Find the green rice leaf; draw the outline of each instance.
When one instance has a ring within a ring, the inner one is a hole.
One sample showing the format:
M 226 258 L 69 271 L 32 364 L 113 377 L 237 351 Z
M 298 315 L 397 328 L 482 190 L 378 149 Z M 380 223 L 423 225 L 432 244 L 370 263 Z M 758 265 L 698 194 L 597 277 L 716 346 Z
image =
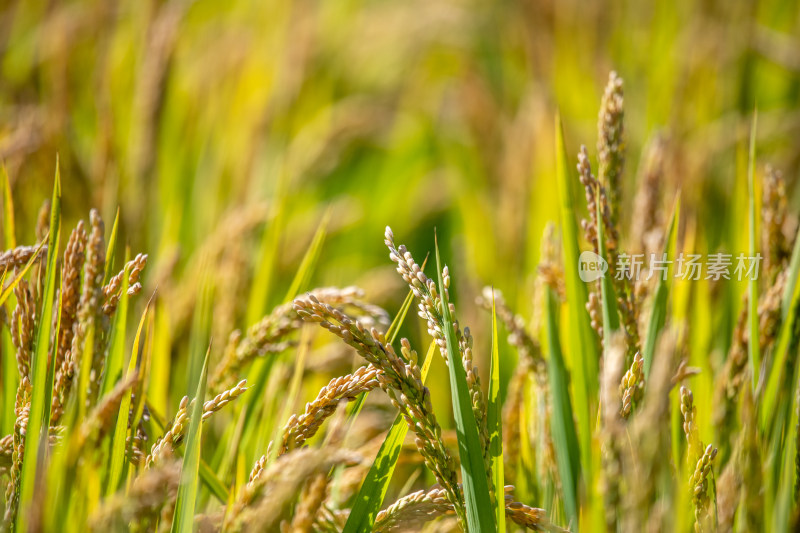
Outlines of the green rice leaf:
M 0 412 L 0 428 L 4 435 L 10 434 L 13 429 L 15 420 L 14 409 L 15 395 L 18 380 L 16 366 L 14 358 L 10 356 L 15 350 L 9 330 L 5 327 L 1 333 L 2 353 L 10 355 L 2 357 L 2 412 Z M 14 212 L 8 174 L 5 165 L 2 165 L 3 229 L 5 247 L 9 249 L 16 247 Z M 5 279 L 8 272 L 4 272 L 1 286 L 5 286 Z
M 201 373 L 197 385 L 193 403 L 189 428 L 186 438 L 186 450 L 183 460 L 181 478 L 171 530 L 172 533 L 191 533 L 193 529 L 195 510 L 195 504 L 197 499 L 198 487 L 202 425 L 203 405 L 206 392 L 210 344 L 204 359 Z
M 758 281 L 756 276 L 751 276 L 749 283 L 750 295 L 749 299 L 748 322 L 749 333 L 748 352 L 752 378 L 752 386 L 755 391 L 759 379 L 760 363 L 758 305 Z M 757 245 L 756 238 L 756 201 L 755 178 L 755 148 L 757 124 L 757 110 L 754 114 L 750 135 L 749 159 L 748 168 L 749 210 L 749 251 L 750 257 L 755 257 Z
M 129 287 L 128 272 L 127 269 L 123 273 L 120 291 L 120 297 L 114 320 L 114 324 L 111 333 L 111 343 L 106 362 L 101 388 L 101 396 L 103 396 L 111 391 L 121 375 L 124 362 L 125 353 L 126 330 L 129 298 L 127 293 Z M 128 255 L 126 251 L 126 264 L 128 259 Z
M 376 517 L 383 503 L 408 430 L 408 426 L 402 416 L 398 415 L 394 421 L 369 471 L 362 484 L 356 497 L 342 533 L 365 533 L 371 531 Z M 436 347 L 435 341 L 429 346 L 421 372 L 422 381 L 425 382 Z
M 118 235 L 120 215 L 120 209 L 118 206 L 116 213 L 114 222 L 107 246 L 106 255 L 106 260 L 103 285 L 107 285 L 113 275 L 114 261 L 114 257 Z
M 502 407 L 500 395 L 500 361 L 498 343 L 497 320 L 494 296 L 494 291 L 492 297 L 492 342 L 490 376 L 488 397 L 487 420 L 490 442 L 490 451 L 492 459 L 492 468 L 493 484 L 495 488 L 495 516 L 498 531 L 502 532 L 506 531 L 505 523 L 504 472 L 502 441 Z
M 53 386 L 55 358 L 48 362 L 49 344 L 52 321 L 48 319 L 40 320 L 37 327 L 35 345 L 31 367 L 32 395 L 21 475 L 20 502 L 16 520 L 16 531 L 27 531 L 28 508 L 32 502 L 40 459 L 46 460 L 47 448 L 44 444 L 48 441 L 50 410 Z M 38 317 L 52 317 L 53 310 L 56 280 L 58 276 L 57 269 L 57 261 L 61 230 L 61 189 L 60 174 L 57 161 L 50 217 L 50 229 L 45 282 L 41 308 Z M 54 346 L 58 344 L 58 327 L 55 331 Z M 60 311 L 57 322 L 60 323 Z
M 556 172 L 560 201 L 561 226 L 565 269 L 565 281 L 569 319 L 569 331 L 577 333 L 568 337 L 571 352 L 573 384 L 576 406 L 576 415 L 581 442 L 581 455 L 588 486 L 592 486 L 591 478 L 592 406 L 598 393 L 598 363 L 597 342 L 586 307 L 588 297 L 586 284 L 579 278 L 579 247 L 575 208 L 573 202 L 574 194 L 573 189 L 575 181 L 570 173 L 561 120 L 557 114 L 555 121 L 556 141 Z
M 494 519 L 494 507 L 491 502 L 488 481 L 483 460 L 482 446 L 479 437 L 477 423 L 472 408 L 471 397 L 460 355 L 454 336 L 454 328 L 442 276 L 442 268 L 437 240 L 436 247 L 436 260 L 442 306 L 443 326 L 451 385 L 451 396 L 456 427 L 466 511 L 467 526 L 470 531 L 489 532 L 497 531 Z
M 128 434 L 129 413 L 132 401 L 131 392 L 126 392 L 121 401 L 113 435 L 111 441 L 109 466 L 106 489 L 106 495 L 113 494 L 119 487 L 121 480 L 125 478 L 124 471 L 128 463 L 125 461 L 126 441 Z M 141 317 L 133 343 L 131 355 L 127 369 L 122 377 L 123 381 L 136 372 L 142 334 L 149 309 L 149 302 Z M 133 418 L 131 428 L 131 438 L 136 430 L 138 420 Z M 123 289 L 127 291 L 127 281 L 123 281 Z M 111 350 L 117 349 L 116 339 Z M 140 376 L 138 380 L 142 380 L 144 376 Z
M 305 255 L 304 256 L 284 299 L 284 302 L 289 302 L 293 300 L 302 288 L 307 286 L 311 276 L 318 261 L 320 252 L 326 236 L 331 214 L 329 207 L 324 214 L 322 219 Z
M 569 521 L 573 525 L 578 523 L 578 490 L 581 466 L 578 442 L 573 420 L 573 411 L 569 393 L 569 377 L 564 363 L 559 339 L 558 318 L 559 301 L 554 289 L 548 287 L 546 301 L 546 336 L 549 350 L 548 365 L 548 372 L 551 394 L 552 418 L 550 424 L 566 514 Z
M 2 167 L 3 206 L 3 231 L 5 247 L 9 249 L 16 247 L 14 210 L 9 177 L 4 163 Z
M 669 290 L 669 276 L 660 276 L 657 281 L 650 318 L 648 324 L 646 336 L 642 349 L 645 377 L 648 377 L 653 360 L 658 336 L 665 324 L 667 313 L 667 301 Z M 676 227 L 679 219 L 680 207 L 680 196 L 677 195 L 673 209 L 664 245 L 664 253 L 668 258 L 674 256 L 675 251 Z

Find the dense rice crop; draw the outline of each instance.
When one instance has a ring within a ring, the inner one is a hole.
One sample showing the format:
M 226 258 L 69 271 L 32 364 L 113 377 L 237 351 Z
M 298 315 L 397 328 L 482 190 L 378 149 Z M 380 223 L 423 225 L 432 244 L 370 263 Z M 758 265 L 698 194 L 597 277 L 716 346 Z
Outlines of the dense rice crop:
M 378 531 L 786 531 L 800 528 L 800 227 L 795 207 L 798 59 L 787 6 L 725 9 L 679 1 L 669 8 L 602 8 L 541 2 L 479 6 L 466 3 L 331 5 L 308 2 L 217 6 L 202 1 L 104 5 L 30 1 L 0 9 L 0 176 L 3 249 L 0 260 L 0 475 L 3 531 L 220 531 L 355 532 Z M 601 42 L 613 50 L 589 70 L 581 54 Z M 647 25 L 648 38 L 621 30 L 627 20 Z M 640 65 L 639 53 L 660 59 Z

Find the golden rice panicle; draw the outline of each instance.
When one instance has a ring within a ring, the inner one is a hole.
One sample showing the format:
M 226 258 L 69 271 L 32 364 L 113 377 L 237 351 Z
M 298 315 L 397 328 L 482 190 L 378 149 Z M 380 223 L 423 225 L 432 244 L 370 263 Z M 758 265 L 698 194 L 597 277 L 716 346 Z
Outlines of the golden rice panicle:
M 699 439 L 699 432 L 696 423 L 696 408 L 694 405 L 693 395 L 690 389 L 683 385 L 680 389 L 680 408 L 683 420 L 683 431 L 688 443 L 687 457 L 690 462 L 698 459 L 702 446 Z
M 475 300 L 478 305 L 491 312 L 492 306 L 492 298 L 494 297 L 495 310 L 498 318 L 504 325 L 508 333 L 507 342 L 518 351 L 521 361 L 515 369 L 515 374 L 521 365 L 527 371 L 533 369 L 537 380 L 541 383 L 547 383 L 547 368 L 538 340 L 530 333 L 522 316 L 514 313 L 507 303 L 501 291 L 488 286 L 483 288 L 482 295 Z
M 287 349 L 293 343 L 285 338 L 300 327 L 303 322 L 297 315 L 293 307 L 294 303 L 290 302 L 277 307 L 269 314 L 247 330 L 246 335 L 237 330 L 231 334 L 222 358 L 210 375 L 209 384 L 211 392 L 218 392 L 234 383 L 243 370 L 258 357 L 279 353 Z M 382 308 L 363 302 L 363 290 L 353 286 L 341 288 L 337 287 L 323 287 L 310 291 L 316 298 L 341 310 L 352 309 L 363 323 L 382 328 L 388 323 L 388 314 Z
M 163 457 L 164 453 L 169 453 L 182 442 L 190 420 L 191 410 L 195 400 L 189 401 L 188 397 L 184 397 L 181 402 L 177 413 L 165 432 L 153 445 L 150 452 L 145 461 L 146 467 L 150 468 Z M 217 395 L 203 404 L 202 420 L 206 420 L 215 412 L 247 391 L 246 380 L 242 380 L 232 388 Z
M 740 473 L 741 477 L 740 506 L 741 520 L 747 531 L 756 531 L 763 527 L 764 508 L 763 477 L 763 468 L 764 462 L 761 449 L 762 438 L 758 430 L 758 423 L 756 413 L 756 407 L 751 387 L 743 387 L 741 398 L 741 408 L 742 430 L 740 436 L 740 447 L 739 452 L 735 457 L 735 467 Z
M 658 343 L 649 380 L 637 416 L 633 418 L 628 430 L 634 445 L 628 448 L 624 463 L 625 482 L 628 489 L 625 494 L 621 523 L 623 531 L 635 531 L 643 528 L 648 531 L 664 531 L 673 529 L 671 507 L 674 490 L 663 490 L 673 484 L 672 470 L 664 458 L 665 451 L 670 449 L 671 439 L 669 433 L 661 429 L 670 425 L 670 394 L 675 366 L 678 333 L 668 329 L 663 332 Z
M 390 532 L 401 528 L 407 530 L 413 527 L 419 527 L 424 523 L 435 519 L 446 514 L 453 514 L 453 505 L 447 498 L 446 492 L 439 488 L 434 488 L 427 491 L 421 490 L 404 496 L 388 507 L 377 514 L 372 532 L 379 533 Z
M 94 343 L 92 354 L 91 367 L 80 371 L 89 372 L 87 395 L 87 406 L 93 405 L 99 392 L 100 380 L 105 361 L 105 355 L 103 335 L 107 318 L 102 312 L 102 304 L 103 300 L 102 287 L 105 265 L 105 251 L 104 224 L 97 210 L 90 211 L 90 223 L 91 227 L 86 248 L 86 258 L 84 272 L 84 279 L 80 304 L 78 310 L 78 319 L 71 349 L 73 359 L 77 364 L 84 349 L 86 337 L 90 328 L 94 328 Z
M 37 263 L 41 261 L 43 257 L 47 257 L 47 243 L 40 246 L 20 246 L 0 253 L 0 272 L 5 271 L 11 272 L 15 269 L 24 267 L 34 256 Z
M 397 271 L 410 287 L 418 302 L 419 316 L 427 321 L 428 331 L 436 341 L 442 355 L 447 361 L 447 349 L 444 332 L 443 304 L 447 300 L 453 324 L 454 336 L 458 345 L 472 402 L 472 408 L 477 423 L 479 436 L 482 446 L 487 478 L 491 481 L 491 464 L 486 413 L 486 405 L 477 369 L 473 361 L 473 341 L 468 327 L 461 330 L 456 315 L 455 307 L 449 296 L 450 277 L 449 268 L 445 265 L 442 272 L 443 287 L 445 299 L 437 292 L 436 283 L 426 276 L 404 245 L 396 246 L 391 228 L 387 226 L 384 235 L 384 242 L 390 252 L 390 259 L 397 264 Z
M 733 334 L 733 339 L 723 368 L 716 378 L 714 405 L 714 423 L 719 434 L 734 441 L 733 431 L 736 425 L 737 398 L 749 375 L 748 354 L 749 334 L 747 328 L 749 293 L 744 293 L 742 305 Z M 760 296 L 757 309 L 759 325 L 759 346 L 762 353 L 775 344 L 781 323 L 782 296 L 786 285 L 788 273 L 784 270 L 778 273 L 773 284 Z
M 163 461 L 157 467 L 142 471 L 128 488 L 103 501 L 90 518 L 89 527 L 90 531 L 102 532 L 124 530 L 139 532 L 153 531 L 164 507 L 172 504 L 176 499 L 180 479 L 181 463 L 170 458 Z
M 23 278 L 13 290 L 18 304 L 12 314 L 10 327 L 12 342 L 16 350 L 16 361 L 20 379 L 30 378 L 30 368 L 33 350 L 33 338 L 35 334 L 36 320 L 36 305 L 27 282 Z
M 326 475 L 333 465 L 358 463 L 359 457 L 346 450 L 333 450 L 329 448 L 317 449 L 304 448 L 294 450 L 280 457 L 269 466 L 252 482 L 243 487 L 237 500 L 231 504 L 227 510 L 223 528 L 227 531 L 277 531 L 280 523 L 287 515 L 297 495 L 308 480 L 319 474 Z
M 313 530 L 315 518 L 323 503 L 327 495 L 328 489 L 328 478 L 326 474 L 320 473 L 313 477 L 308 481 L 301 494 L 300 499 L 296 507 L 293 519 L 289 528 L 290 533 L 309 533 Z
M 128 278 L 128 284 L 127 295 L 132 296 L 138 294 L 142 287 L 139 278 L 147 263 L 148 256 L 145 254 L 138 254 L 135 258 L 129 261 L 118 274 L 112 277 L 107 285 L 103 287 L 103 293 L 105 297 L 105 302 L 103 305 L 103 312 L 107 315 L 111 315 L 115 312 L 121 296 L 121 291 L 123 278 L 127 272 Z
M 718 450 L 709 444 L 696 464 L 694 471 L 690 479 L 690 489 L 695 512 L 695 531 L 698 533 L 705 531 L 713 531 L 712 518 L 710 515 L 712 512 L 710 497 L 708 493 L 709 487 L 709 477 L 713 475 L 713 462 L 716 457 Z
M 733 337 L 723 369 L 718 373 L 715 384 L 713 420 L 718 434 L 725 438 L 732 438 L 731 432 L 735 424 L 736 406 L 735 401 L 742 385 L 747 378 L 748 343 L 746 330 L 749 296 L 747 292 L 743 296 L 742 304 L 733 333 Z
M 785 184 L 782 173 L 770 165 L 766 165 L 763 184 L 762 218 L 763 222 L 762 233 L 762 248 L 765 253 L 763 270 L 769 282 L 773 281 L 778 272 L 786 265 L 791 254 L 791 246 L 783 231 L 787 213 L 787 202 Z
M 62 270 L 61 324 L 59 330 L 57 355 L 55 365 L 56 371 L 53 394 L 51 402 L 51 425 L 57 423 L 62 413 L 69 391 L 75 368 L 75 356 L 72 352 L 72 345 L 76 327 L 78 307 L 80 300 L 80 275 L 85 261 L 86 234 L 82 220 L 71 233 L 64 255 Z
M 642 398 L 644 389 L 644 383 L 643 360 L 641 353 L 637 352 L 630 368 L 623 377 L 619 386 L 619 390 L 622 403 L 621 410 L 621 414 L 624 419 L 629 417 L 635 405 L 638 405 Z
M 624 164 L 624 131 L 623 122 L 624 116 L 623 81 L 613 70 L 609 75 L 609 79 L 602 98 L 598 121 L 598 180 L 608 190 L 612 224 L 617 227 L 619 217 L 622 175 Z
M 321 303 L 313 294 L 295 299 L 295 310 L 304 321 L 317 323 L 342 339 L 370 363 L 384 372 L 377 377 L 381 388 L 388 395 L 392 403 L 400 412 L 409 427 L 416 434 L 416 446 L 440 484 L 447 490 L 449 499 L 455 504 L 457 515 L 463 516 L 463 500 L 457 484 L 454 462 L 441 439 L 441 429 L 433 412 L 428 389 L 423 386 L 416 355 L 405 338 L 401 340 L 402 359 L 379 331 L 373 328 L 368 333 L 364 326 L 328 304 Z
M 121 402 L 124 398 L 138 382 L 138 372 L 134 372 L 124 380 L 119 381 L 109 393 L 102 397 L 89 415 L 81 424 L 80 431 L 81 439 L 85 441 L 90 438 L 92 443 L 98 443 L 111 428 L 115 415 L 123 416 L 127 416 L 127 413 L 118 413 Z
M 16 418 L 14 428 L 12 462 L 9 472 L 9 479 L 5 493 L 5 510 L 3 520 L 4 530 L 15 521 L 18 510 L 22 463 L 24 457 L 25 439 L 30 408 L 31 384 L 27 376 L 23 376 L 20 381 L 15 400 L 15 412 Z
M 610 348 L 606 354 L 601 376 L 600 391 L 601 417 L 602 427 L 600 432 L 602 460 L 602 467 L 601 484 L 604 500 L 606 530 L 615 531 L 617 527 L 617 513 L 621 502 L 622 490 L 620 483 L 623 474 L 622 465 L 623 450 L 622 443 L 625 433 L 625 429 L 619 407 L 621 400 L 619 396 L 619 385 L 624 367 L 625 352 L 622 334 L 618 332 L 610 339 Z
M 72 231 L 65 250 L 62 268 L 61 321 L 58 349 L 56 360 L 56 368 L 60 368 L 72 344 L 73 332 L 73 326 L 77 317 L 77 311 L 80 298 L 80 276 L 85 258 L 86 234 L 83 221 L 80 221 L 76 228 Z
M 257 323 L 249 328 L 244 337 L 238 330 L 232 333 L 222 359 L 215 367 L 209 378 L 209 389 L 214 393 L 230 386 L 243 369 L 258 357 L 283 351 L 290 345 L 282 340 L 285 336 L 299 328 L 302 322 L 297 316 L 291 304 L 285 304 L 275 308 L 272 312 Z
M 663 136 L 657 135 L 649 144 L 645 154 L 641 177 L 634 200 L 634 210 L 630 225 L 631 231 L 631 238 L 630 242 L 636 253 L 643 253 L 647 256 L 663 249 L 663 240 L 665 236 L 662 225 L 661 195 L 664 188 L 665 160 L 667 156 L 667 142 Z
M 316 433 L 325 420 L 333 414 L 340 403 L 354 400 L 359 394 L 375 389 L 379 384 L 378 375 L 384 373 L 370 364 L 359 368 L 353 373 L 332 380 L 320 390 L 315 400 L 306 404 L 304 412 L 300 416 L 292 415 L 284 428 L 282 444 L 278 454 L 282 455 L 286 452 L 301 446 Z

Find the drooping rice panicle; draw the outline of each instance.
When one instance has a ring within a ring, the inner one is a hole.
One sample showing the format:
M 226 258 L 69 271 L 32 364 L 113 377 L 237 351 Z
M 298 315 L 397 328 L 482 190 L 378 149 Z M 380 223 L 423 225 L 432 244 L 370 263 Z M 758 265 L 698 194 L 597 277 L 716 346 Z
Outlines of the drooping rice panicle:
M 237 501 L 226 511 L 224 527 L 227 531 L 274 531 L 282 519 L 286 518 L 287 510 L 307 480 L 319 474 L 326 474 L 333 465 L 357 462 L 358 458 L 352 453 L 345 450 L 317 449 L 295 449 L 280 457 L 258 476 L 254 481 L 244 486 Z
M 418 302 L 419 316 L 427 321 L 428 333 L 435 339 L 443 357 L 447 360 L 447 349 L 444 333 L 443 301 L 448 301 L 450 315 L 453 320 L 453 327 L 462 362 L 466 375 L 466 380 L 472 402 L 472 410 L 474 415 L 483 452 L 483 460 L 492 493 L 491 480 L 491 458 L 487 422 L 486 404 L 477 368 L 473 361 L 473 340 L 468 326 L 462 330 L 456 317 L 455 307 L 449 297 L 443 300 L 436 287 L 436 282 L 426 276 L 404 245 L 396 246 L 391 228 L 387 226 L 384 235 L 384 242 L 390 252 L 390 259 L 397 264 L 397 271 L 412 290 Z M 447 292 L 450 284 L 449 268 L 445 266 L 442 274 L 443 290 Z
M 764 252 L 764 260 L 763 271 L 770 282 L 774 281 L 775 277 L 787 263 L 791 254 L 791 245 L 786 237 L 783 229 L 787 214 L 787 203 L 785 182 L 782 173 L 770 165 L 767 165 L 764 175 L 763 186 L 763 198 L 761 211 L 763 223 L 762 236 L 762 248 Z
M 188 397 L 184 397 L 181 402 L 177 413 L 165 432 L 153 445 L 150 452 L 145 461 L 147 468 L 151 468 L 164 454 L 166 450 L 170 451 L 180 444 L 185 436 L 190 421 L 191 409 L 195 400 L 189 401 Z M 203 404 L 203 421 L 227 404 L 237 398 L 247 390 L 246 380 L 242 380 L 232 388 L 217 395 Z
M 119 408 L 125 394 L 129 392 L 137 383 L 139 378 L 138 373 L 135 372 L 123 380 L 117 383 L 111 391 L 100 399 L 97 404 L 82 423 L 79 429 L 80 441 L 83 443 L 89 443 L 94 444 L 100 441 L 107 433 L 113 429 L 112 425 L 116 416 L 127 416 L 127 413 L 120 413 Z
M 659 490 L 671 481 L 672 475 L 670 465 L 665 462 L 663 454 L 670 447 L 670 435 L 661 429 L 670 424 L 670 392 L 673 386 L 673 378 L 677 347 L 677 334 L 667 330 L 660 339 L 650 376 L 639 411 L 633 418 L 628 430 L 632 440 L 637 445 L 627 448 L 628 452 L 624 457 L 627 490 L 624 496 L 623 512 L 620 519 L 623 532 L 644 528 L 649 531 L 669 530 L 673 527 L 672 493 Z
M 133 532 L 153 531 L 164 507 L 175 500 L 180 479 L 181 463 L 174 460 L 164 460 L 154 468 L 145 470 L 135 478 L 129 489 L 121 492 L 104 501 L 92 515 L 89 522 L 90 530 L 99 532 L 112 531 L 123 529 Z
M 717 378 L 714 402 L 714 421 L 720 435 L 730 435 L 733 428 L 736 411 L 736 400 L 743 385 L 748 379 L 747 353 L 749 338 L 747 331 L 748 302 L 749 296 L 744 294 L 743 304 L 734 329 L 733 338 L 724 366 Z M 779 330 L 781 317 L 781 301 L 788 273 L 784 271 L 776 275 L 775 284 L 760 296 L 758 308 L 759 334 L 759 345 L 762 352 L 774 344 Z
M 323 422 L 334 413 L 341 401 L 352 401 L 360 394 L 378 387 L 382 372 L 371 364 L 357 369 L 354 373 L 331 380 L 327 385 L 320 390 L 316 399 L 306 405 L 304 413 L 298 416 L 292 415 L 284 428 L 283 439 L 278 455 L 299 447 L 316 433 Z
M 619 390 L 622 403 L 621 414 L 623 418 L 628 418 L 634 408 L 642 399 L 644 388 L 643 358 L 638 351 L 631 366 L 624 375 L 619 386 Z
M 20 379 L 29 379 L 33 347 L 36 319 L 36 307 L 28 284 L 25 280 L 21 280 L 15 288 L 14 293 L 17 300 L 17 305 L 11 317 L 11 325 L 10 325 L 12 341 L 16 350 L 16 361 Z
M 718 450 L 709 443 L 696 465 L 694 471 L 690 479 L 690 490 L 692 494 L 692 500 L 695 510 L 695 531 L 698 533 L 713 530 L 713 526 L 711 523 L 712 517 L 709 516 L 712 511 L 710 498 L 708 493 L 709 487 L 709 478 L 712 474 L 713 462 L 716 457 Z
M 37 246 L 20 246 L 0 253 L 0 271 L 5 271 L 12 272 L 14 269 L 23 267 L 35 256 L 37 262 L 47 257 L 47 244 L 43 244 L 41 247 Z
M 447 499 L 446 492 L 442 489 L 435 488 L 427 491 L 423 490 L 415 492 L 401 498 L 391 505 L 378 513 L 373 529 L 376 533 L 392 531 L 397 525 L 407 529 L 415 525 L 419 525 L 449 513 L 454 513 L 452 503 Z
M 664 188 L 665 168 L 667 153 L 667 141 L 659 134 L 650 144 L 644 157 L 643 171 L 641 175 L 641 182 L 638 186 L 636 196 L 634 200 L 634 209 L 630 224 L 631 232 L 631 242 L 636 253 L 644 253 L 646 257 L 663 249 L 664 232 L 660 206 L 661 194 Z
M 291 302 L 277 307 L 259 322 L 249 328 L 244 336 L 238 330 L 232 333 L 222 359 L 216 366 L 210 377 L 210 390 L 215 392 L 230 386 L 245 367 L 251 363 L 255 358 L 284 351 L 291 344 L 284 338 L 290 333 L 298 329 L 304 323 L 297 315 Z M 377 325 L 388 324 L 388 315 L 382 308 L 363 302 L 363 290 L 353 286 L 344 288 L 328 287 L 315 289 L 312 293 L 321 301 L 343 310 L 349 308 L 357 310 L 364 323 L 373 323 Z
M 300 499 L 298 503 L 289 529 L 290 533 L 308 533 L 313 530 L 314 520 L 328 492 L 328 478 L 326 474 L 321 473 L 310 478 L 303 490 Z
M 15 403 L 15 414 L 16 418 L 14 428 L 12 462 L 10 469 L 8 482 L 5 493 L 5 509 L 3 521 L 3 529 L 12 528 L 15 521 L 19 505 L 22 462 L 24 457 L 25 439 L 31 403 L 31 384 L 27 376 L 22 376 L 17 391 Z
M 397 530 L 411 530 L 419 527 L 424 523 L 453 513 L 452 503 L 446 498 L 445 491 L 439 488 L 434 488 L 426 491 L 422 490 L 410 494 L 399 499 L 377 515 L 373 531 L 377 533 L 389 532 Z M 539 531 L 563 532 L 564 530 L 550 523 L 544 510 L 527 506 L 514 500 L 511 493 L 515 487 L 509 485 L 505 487 L 506 516 L 522 528 Z
M 428 388 L 423 386 L 416 354 L 405 339 L 401 340 L 403 358 L 398 356 L 382 334 L 375 329 L 367 332 L 363 325 L 347 316 L 330 305 L 320 302 L 313 294 L 295 300 L 295 307 L 300 317 L 309 322 L 315 322 L 341 338 L 370 363 L 384 372 L 379 377 L 380 388 L 388 394 L 394 406 L 399 410 L 410 429 L 416 436 L 416 444 L 428 467 L 446 491 L 451 502 L 455 505 L 457 515 L 463 516 L 463 498 L 458 488 L 453 459 L 441 439 L 441 429 L 433 413 Z
M 128 284 L 127 295 L 132 296 L 139 293 L 142 287 L 139 278 L 147 263 L 148 258 L 147 254 L 138 254 L 135 258 L 128 262 L 119 273 L 111 278 L 108 283 L 103 288 L 103 293 L 105 297 L 105 302 L 103 305 L 103 312 L 107 315 L 112 315 L 116 309 L 121 295 L 120 293 L 122 285 L 123 276 L 128 275 Z
M 618 520 L 618 511 L 622 497 L 621 479 L 623 472 L 623 442 L 625 431 L 623 420 L 619 407 L 621 400 L 619 393 L 619 385 L 624 368 L 625 351 L 624 342 L 619 333 L 611 338 L 610 349 L 604 359 L 604 366 L 601 378 L 600 398 L 602 427 L 600 433 L 602 448 L 602 471 L 601 484 L 604 502 L 604 514 L 607 531 L 616 531 Z

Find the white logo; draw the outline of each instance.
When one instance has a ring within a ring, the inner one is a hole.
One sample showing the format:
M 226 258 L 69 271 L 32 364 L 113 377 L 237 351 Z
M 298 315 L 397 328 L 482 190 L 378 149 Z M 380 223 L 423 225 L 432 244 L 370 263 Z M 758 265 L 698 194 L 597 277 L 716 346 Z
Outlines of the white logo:
M 603 277 L 608 270 L 608 264 L 605 259 L 592 251 L 583 251 L 579 258 L 579 276 L 582 281 L 587 283 L 592 282 Z

